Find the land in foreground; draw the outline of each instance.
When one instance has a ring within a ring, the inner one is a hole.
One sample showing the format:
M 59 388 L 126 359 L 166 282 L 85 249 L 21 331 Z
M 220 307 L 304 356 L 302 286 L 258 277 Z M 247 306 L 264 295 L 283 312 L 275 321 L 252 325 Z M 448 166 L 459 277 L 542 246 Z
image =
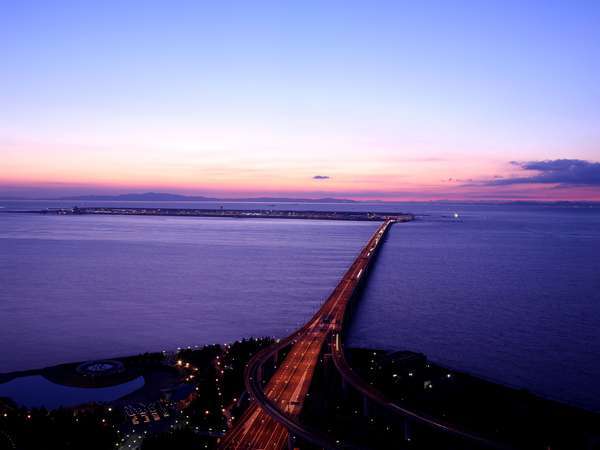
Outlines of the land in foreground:
M 0 449 L 95 449 L 150 450 L 169 448 L 184 450 L 217 448 L 227 431 L 234 426 L 251 404 L 244 387 L 244 370 L 253 354 L 275 343 L 271 338 L 255 339 L 251 338 L 229 344 L 181 349 L 175 352 L 149 354 L 108 360 L 122 364 L 122 371 L 91 374 L 81 371 L 82 363 L 62 365 L 34 372 L 47 376 L 55 383 L 92 389 L 118 383 L 138 375 L 145 377 L 146 384 L 134 392 L 110 402 L 82 404 L 66 408 L 25 408 L 6 398 L 0 400 Z M 348 358 L 362 378 L 396 402 L 414 411 L 451 422 L 506 442 L 507 448 L 524 449 L 597 449 L 600 444 L 600 415 L 543 399 L 525 391 L 508 388 L 432 363 L 423 355 L 410 352 L 389 352 L 365 349 L 348 349 Z M 392 441 L 397 448 L 429 448 L 422 444 L 397 441 L 375 410 L 365 411 L 352 395 L 348 396 L 322 369 L 315 375 L 301 419 L 305 423 L 333 436 L 342 436 L 356 448 L 373 449 L 388 448 Z M 2 382 L 31 374 L 21 372 L 3 375 Z M 444 444 L 436 441 L 436 448 L 451 448 Z

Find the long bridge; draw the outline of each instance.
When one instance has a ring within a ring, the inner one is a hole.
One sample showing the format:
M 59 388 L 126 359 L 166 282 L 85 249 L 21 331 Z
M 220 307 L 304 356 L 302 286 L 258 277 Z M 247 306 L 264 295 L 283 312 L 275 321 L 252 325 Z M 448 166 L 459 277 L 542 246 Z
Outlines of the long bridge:
M 410 220 L 407 216 L 387 217 L 374 233 L 323 305 L 307 323 L 293 334 L 256 354 L 250 361 L 245 373 L 245 386 L 253 400 L 243 415 L 219 443 L 219 449 L 260 450 L 277 450 L 298 448 L 298 442 L 309 443 L 312 447 L 325 449 L 356 448 L 352 444 L 335 439 L 319 430 L 312 429 L 298 421 L 317 366 L 323 363 L 323 350 L 325 349 L 342 379 L 342 384 L 351 386 L 363 399 L 365 411 L 368 403 L 376 404 L 389 415 L 400 417 L 405 429 L 404 438 L 410 442 L 410 424 L 415 423 L 458 438 L 472 444 L 467 448 L 505 448 L 478 436 L 470 434 L 435 419 L 406 410 L 388 401 L 376 390 L 359 378 L 346 361 L 342 343 L 343 324 L 349 304 L 363 281 L 389 229 L 394 223 Z M 276 370 L 265 385 L 264 372 L 271 363 Z M 279 358 L 287 348 L 287 353 L 280 363 Z

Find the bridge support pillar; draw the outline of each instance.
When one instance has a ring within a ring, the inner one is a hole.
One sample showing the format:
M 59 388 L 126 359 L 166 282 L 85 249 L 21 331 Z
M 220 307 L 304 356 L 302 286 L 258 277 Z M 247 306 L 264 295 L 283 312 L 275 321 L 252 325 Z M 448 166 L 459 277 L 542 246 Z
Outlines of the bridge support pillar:
M 342 376 L 341 381 L 341 391 L 342 397 L 344 401 L 347 401 L 349 397 L 349 390 L 348 385 L 344 378 Z
M 287 445 L 288 449 L 289 450 L 293 450 L 296 448 L 295 445 L 296 438 L 290 433 L 288 433 Z
M 322 372 L 326 380 L 332 380 L 332 378 L 336 376 L 337 372 L 336 372 L 332 361 L 332 357 L 331 353 L 323 353 L 322 358 L 323 363 L 322 364 Z
M 363 417 L 368 417 L 370 412 L 369 403 L 368 397 L 364 396 L 362 398 L 362 409 Z
M 262 365 L 260 366 L 259 366 L 257 370 L 256 375 L 259 381 L 262 382 L 263 378 L 263 369 Z
M 408 442 L 412 441 L 413 438 L 412 433 L 412 426 L 409 420 L 404 420 L 403 425 L 403 436 L 404 440 Z

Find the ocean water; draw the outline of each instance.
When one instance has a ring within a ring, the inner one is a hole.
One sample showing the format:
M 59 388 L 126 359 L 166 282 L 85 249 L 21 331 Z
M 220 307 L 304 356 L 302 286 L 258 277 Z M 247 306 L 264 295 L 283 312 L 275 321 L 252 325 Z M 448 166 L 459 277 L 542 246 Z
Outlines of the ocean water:
M 70 216 L 15 214 L 0 214 L 0 340 L 0 372 L 44 366 L 58 363 L 173 349 L 180 347 L 230 341 L 249 336 L 285 336 L 301 325 L 319 307 L 378 224 L 372 223 L 282 220 L 104 216 Z
M 311 316 L 331 290 L 378 224 L 371 223 L 289 220 L 95 216 L 61 216 L 0 213 L 0 372 L 38 367 L 63 362 L 115 356 L 217 342 L 225 342 L 248 336 L 285 336 Z M 417 221 L 393 226 L 376 264 L 348 334 L 350 345 L 421 351 L 437 362 L 552 398 L 600 411 L 600 234 L 600 208 L 580 206 L 488 205 L 411 203 L 390 205 L 374 204 L 224 204 L 229 208 L 316 209 L 416 212 Z M 73 205 L 44 202 L 0 202 L 3 211 Z M 219 207 L 208 204 L 160 204 L 161 207 Z
M 525 388 L 548 397 L 600 411 L 600 267 L 600 215 L 598 210 L 530 207 L 492 207 L 464 211 L 458 220 L 434 215 L 392 228 L 362 298 L 349 334 L 349 344 L 390 349 L 406 349 L 422 352 L 436 362 L 519 388 Z

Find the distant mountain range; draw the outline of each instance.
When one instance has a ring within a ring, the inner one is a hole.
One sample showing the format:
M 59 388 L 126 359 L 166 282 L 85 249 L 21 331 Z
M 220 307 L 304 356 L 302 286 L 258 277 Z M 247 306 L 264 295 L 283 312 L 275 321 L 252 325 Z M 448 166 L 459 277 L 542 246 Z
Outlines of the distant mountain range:
M 147 193 L 131 193 L 116 195 L 91 195 L 71 196 L 56 198 L 42 198 L 3 196 L 0 192 L 0 200 L 9 201 L 31 201 L 35 200 L 54 201 L 84 201 L 123 202 L 127 201 L 134 202 L 249 202 L 272 203 L 334 203 L 341 204 L 364 203 L 395 203 L 394 201 L 376 200 L 355 200 L 329 197 L 312 199 L 312 198 L 266 197 L 222 198 L 199 196 L 190 196 L 168 193 L 145 192 Z M 593 206 L 598 208 L 600 201 L 567 201 L 503 200 L 472 201 L 468 200 L 436 200 L 434 201 L 405 201 L 400 203 L 422 203 L 464 205 L 538 205 L 581 207 Z
M 146 193 L 132 193 L 117 195 L 89 195 L 65 197 L 59 198 L 55 200 L 84 201 L 150 201 L 173 202 L 196 202 L 200 201 L 227 202 L 262 202 L 307 203 L 356 203 L 356 201 L 347 199 L 327 198 L 310 199 L 302 198 L 270 197 L 246 198 L 232 198 L 226 199 L 201 196 L 189 196 L 167 193 L 162 193 L 148 192 Z

